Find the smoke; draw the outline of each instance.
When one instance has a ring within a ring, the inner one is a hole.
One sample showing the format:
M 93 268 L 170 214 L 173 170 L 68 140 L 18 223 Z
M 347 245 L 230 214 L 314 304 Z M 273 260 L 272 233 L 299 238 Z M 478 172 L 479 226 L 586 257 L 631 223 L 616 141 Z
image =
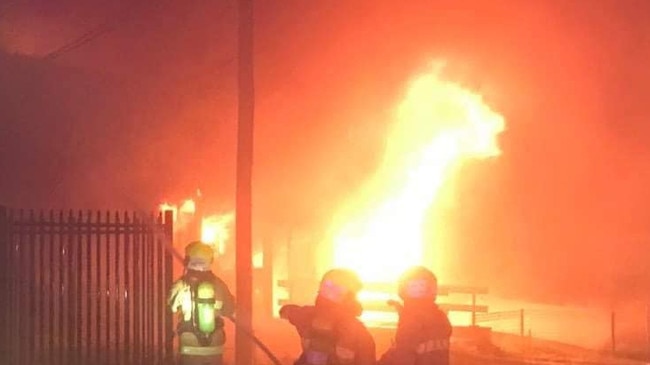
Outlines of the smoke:
M 214 195 L 227 195 L 232 189 L 231 176 L 235 166 L 230 161 L 234 145 L 232 126 L 234 101 L 226 86 L 232 85 L 232 78 L 223 76 L 233 63 L 216 64 L 232 58 L 226 52 L 216 52 L 200 59 L 199 66 L 188 69 L 203 49 L 204 44 L 188 45 L 184 38 L 194 35 L 186 31 L 180 37 L 166 27 L 182 28 L 198 18 L 206 24 L 211 14 L 188 12 L 188 7 L 166 8 L 167 1 L 149 9 L 147 21 L 125 23 L 109 34 L 52 62 L 28 57 L 28 51 L 12 56 L 2 55 L 2 66 L 3 118 L 7 133 L 3 133 L 7 171 L 13 172 L 3 176 L 3 186 L 9 186 L 2 194 L 6 204 L 92 208 L 122 208 L 153 209 L 162 197 L 180 193 L 175 190 L 193 191 L 205 183 L 207 174 L 225 176 L 221 185 L 202 189 Z M 100 10 L 70 2 L 44 9 L 48 4 L 35 4 L 31 7 L 16 7 L 14 29 L 25 30 L 20 24 L 30 25 L 21 35 L 34 37 L 49 45 L 34 53 L 42 54 L 60 46 L 63 42 L 54 42 L 54 38 L 65 38 L 66 42 L 111 17 L 111 7 L 94 4 L 105 11 L 104 17 L 94 17 Z M 52 31 L 50 37 L 42 37 L 42 17 L 54 24 L 65 14 L 69 18 L 86 16 L 84 25 L 72 23 L 70 36 Z M 31 154 L 49 168 L 44 171 L 25 159 Z M 164 48 L 164 40 L 155 38 L 160 31 L 169 37 L 172 47 Z M 182 18 L 169 26 L 169 11 Z M 230 47 L 233 42 L 213 43 L 220 48 Z M 30 182 L 25 192 L 17 194 L 26 181 Z M 217 74 L 214 82 L 205 75 Z M 215 10 L 223 12 L 229 10 L 221 7 Z M 77 12 L 64 12 L 70 8 Z

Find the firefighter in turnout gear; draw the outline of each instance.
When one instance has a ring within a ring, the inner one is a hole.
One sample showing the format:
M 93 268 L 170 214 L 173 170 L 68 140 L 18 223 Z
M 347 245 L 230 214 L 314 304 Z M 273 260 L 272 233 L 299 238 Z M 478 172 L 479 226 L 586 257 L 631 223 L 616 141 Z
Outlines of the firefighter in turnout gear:
M 168 304 L 173 313 L 181 312 L 177 332 L 179 339 L 180 363 L 184 365 L 214 365 L 222 363 L 225 336 L 223 316 L 232 316 L 234 312 L 234 298 L 225 283 L 211 272 L 210 268 L 214 257 L 213 249 L 208 245 L 201 242 L 192 242 L 185 249 L 185 274 L 173 284 L 169 295 Z
M 280 317 L 289 321 L 297 330 L 301 338 L 302 352 L 295 365 L 372 365 L 376 364 L 375 342 L 368 330 L 357 317 L 361 315 L 363 309 L 357 299 L 357 295 L 361 288 L 361 282 L 353 272 L 341 269 L 333 269 L 325 274 L 322 279 L 317 297 L 313 306 L 284 305 L 280 310 Z
M 399 313 L 399 320 L 393 345 L 379 360 L 379 365 L 449 365 L 449 343 L 452 332 L 452 328 L 447 316 L 436 304 L 437 288 L 437 278 L 431 271 L 423 267 L 415 267 L 403 274 L 399 281 L 398 288 L 398 293 L 403 303 L 392 301 L 388 304 L 394 305 Z

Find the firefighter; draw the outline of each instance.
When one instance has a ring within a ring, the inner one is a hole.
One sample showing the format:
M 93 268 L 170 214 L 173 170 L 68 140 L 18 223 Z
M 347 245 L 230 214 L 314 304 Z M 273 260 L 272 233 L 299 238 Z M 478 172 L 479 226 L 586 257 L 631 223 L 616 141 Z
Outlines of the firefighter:
M 423 267 L 415 267 L 403 273 L 398 284 L 398 294 L 403 303 L 392 301 L 388 303 L 396 307 L 399 315 L 399 319 L 393 345 L 380 359 L 378 363 L 382 365 L 449 365 L 449 343 L 452 332 L 452 328 L 447 316 L 436 304 L 437 288 L 437 278 L 431 271 Z
M 361 315 L 362 309 L 361 305 L 357 299 L 357 295 L 361 288 L 361 282 L 354 272 L 342 269 L 333 269 L 326 273 L 321 280 L 319 291 L 313 306 L 284 305 L 280 310 L 280 317 L 290 322 L 297 330 L 301 338 L 302 353 L 294 365 L 372 365 L 376 363 L 375 342 L 368 330 L 357 317 Z
M 225 336 L 223 316 L 229 317 L 234 315 L 234 298 L 227 286 L 222 280 L 213 274 L 210 268 L 214 257 L 213 249 L 208 245 L 199 241 L 188 244 L 185 250 L 185 274 L 173 284 L 170 291 L 168 303 L 173 313 L 181 312 L 177 333 L 179 337 L 180 365 L 222 365 Z

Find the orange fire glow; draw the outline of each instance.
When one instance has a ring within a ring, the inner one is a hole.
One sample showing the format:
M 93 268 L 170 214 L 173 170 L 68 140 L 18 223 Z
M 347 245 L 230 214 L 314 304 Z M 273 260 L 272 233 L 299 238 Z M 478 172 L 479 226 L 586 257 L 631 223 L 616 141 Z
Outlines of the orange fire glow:
M 168 211 L 172 211 L 173 220 L 176 221 L 177 221 L 177 216 L 178 210 L 177 206 L 166 202 L 159 204 L 159 211 L 162 212 Z
M 212 245 L 219 254 L 223 255 L 225 251 L 225 247 L 226 243 L 230 237 L 231 226 L 234 219 L 234 213 L 228 213 L 220 215 L 213 215 L 202 218 L 201 233 L 201 241 L 208 244 Z
M 201 219 L 200 232 L 196 231 L 198 239 L 199 233 L 201 241 L 214 247 L 215 252 L 221 255 L 224 254 L 226 244 L 231 236 L 232 225 L 234 220 L 234 213 L 216 214 L 203 217 L 196 217 L 197 209 L 197 204 L 195 200 L 190 198 L 185 200 L 179 205 L 172 204 L 166 202 L 159 205 L 159 211 L 165 211 L 170 210 L 173 212 L 174 226 L 175 231 L 181 231 L 187 229 L 187 227 L 197 227 L 189 224 L 191 220 Z
M 334 266 L 353 268 L 365 282 L 394 282 L 401 272 L 412 265 L 425 264 L 429 267 L 438 267 L 448 253 L 444 244 L 437 244 L 433 249 L 434 258 L 424 257 L 424 247 L 433 243 L 425 242 L 424 235 L 428 211 L 439 201 L 441 189 L 453 174 L 458 164 L 467 159 L 492 157 L 500 154 L 496 138 L 505 128 L 504 118 L 486 105 L 481 96 L 441 77 L 441 64 L 436 64 L 431 70 L 414 78 L 396 111 L 395 119 L 388 136 L 383 162 L 362 193 L 335 219 L 334 242 Z M 362 297 L 376 298 L 381 293 L 362 293 Z
M 194 200 L 192 199 L 186 199 L 182 204 L 179 209 L 181 213 L 195 214 L 196 210 L 196 204 Z
M 197 219 L 201 219 L 200 230 L 200 240 L 205 243 L 211 246 L 217 255 L 225 255 L 227 244 L 231 242 L 233 227 L 235 216 L 234 212 L 197 217 L 197 204 L 195 200 L 191 199 L 185 199 L 180 206 L 169 203 L 163 203 L 159 205 L 159 210 L 162 212 L 170 210 L 173 212 L 174 226 L 175 233 L 186 230 L 190 227 L 197 227 L 189 222 Z M 258 250 L 253 252 L 253 268 L 259 268 L 263 267 L 264 256 L 262 251 Z M 200 196 L 200 190 L 197 195 Z

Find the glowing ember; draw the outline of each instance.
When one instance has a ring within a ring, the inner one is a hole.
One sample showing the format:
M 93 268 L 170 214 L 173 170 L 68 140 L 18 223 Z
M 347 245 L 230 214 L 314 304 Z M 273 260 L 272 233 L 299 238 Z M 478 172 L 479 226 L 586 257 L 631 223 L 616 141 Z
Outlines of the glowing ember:
M 440 189 L 451 176 L 455 167 L 465 159 L 496 156 L 500 153 L 496 139 L 497 135 L 504 130 L 504 119 L 484 103 L 481 96 L 441 78 L 439 65 L 435 65 L 430 72 L 420 75 L 412 81 L 403 100 L 398 107 L 394 124 L 389 133 L 383 163 L 359 199 L 350 206 L 353 210 L 340 213 L 334 240 L 334 262 L 336 266 L 354 268 L 365 282 L 393 282 L 404 269 L 416 264 L 424 264 L 424 236 L 427 214 L 439 196 Z M 441 247 L 435 246 L 436 261 L 441 259 Z M 366 297 L 375 296 L 365 292 Z

